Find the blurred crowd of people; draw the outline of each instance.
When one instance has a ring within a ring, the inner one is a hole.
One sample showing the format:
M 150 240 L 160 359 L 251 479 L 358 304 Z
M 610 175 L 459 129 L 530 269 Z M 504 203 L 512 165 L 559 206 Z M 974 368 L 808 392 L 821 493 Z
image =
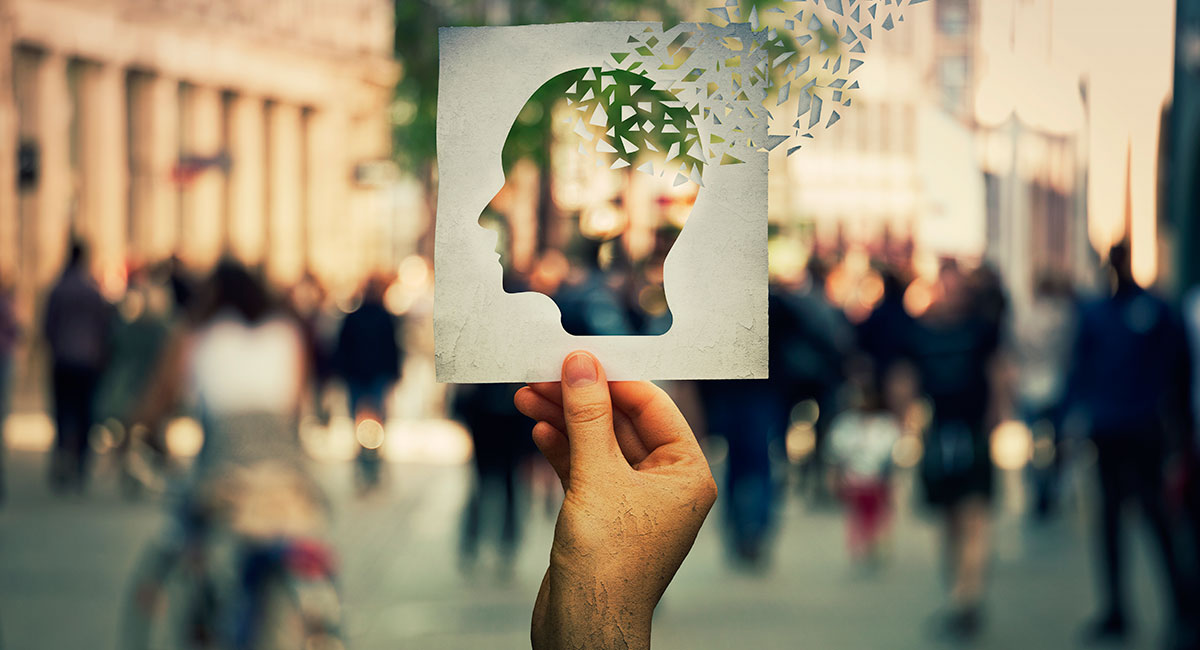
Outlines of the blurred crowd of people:
M 1126 501 L 1136 500 L 1154 538 L 1170 605 L 1170 647 L 1195 647 L 1200 514 L 1198 494 L 1194 347 L 1200 339 L 1194 299 L 1191 317 L 1133 281 L 1126 244 L 1110 249 L 1099 292 L 1077 287 L 1068 279 L 1048 274 L 1038 282 L 1031 305 L 1018 312 L 1011 307 L 1000 276 L 985 263 L 969 270 L 946 259 L 928 281 L 899 266 L 878 263 L 851 281 L 826 273 L 816 261 L 803 273 L 773 282 L 771 294 L 771 379 L 759 382 L 714 382 L 702 384 L 709 433 L 723 436 L 729 444 L 723 497 L 733 557 L 753 566 L 764 562 L 782 497 L 781 479 L 791 467 L 781 449 L 800 462 L 799 486 L 818 504 L 832 495 L 845 504 L 848 544 L 850 555 L 867 568 L 878 565 L 892 502 L 889 478 L 897 465 L 914 466 L 925 504 L 941 521 L 948 588 L 946 614 L 936 617 L 936 631 L 952 638 L 973 638 L 982 627 L 997 457 L 996 439 L 1004 428 L 1027 432 L 1015 463 L 1030 480 L 1033 516 L 1051 518 L 1062 500 L 1062 467 L 1094 453 L 1099 499 L 1095 531 L 1101 610 L 1084 628 L 1083 637 L 1095 641 L 1124 638 L 1130 627 L 1125 581 L 1126 547 L 1123 536 Z
M 815 257 L 798 272 L 775 274 L 769 289 L 770 380 L 673 382 L 669 389 L 724 461 L 717 467 L 730 561 L 750 571 L 768 571 L 781 510 L 791 487 L 815 508 L 841 503 L 845 511 L 848 555 L 866 573 L 885 563 L 896 470 L 913 468 L 929 511 L 941 522 L 947 583 L 946 610 L 935 618 L 939 634 L 969 639 L 982 629 L 989 561 L 998 431 L 1015 426 L 1029 435 L 1020 465 L 1031 486 L 1030 512 L 1037 518 L 1054 517 L 1064 497 L 1063 467 L 1093 457 L 1099 494 L 1095 541 L 1102 609 L 1084 631 L 1091 640 L 1126 636 L 1131 615 L 1126 594 L 1125 503 L 1135 500 L 1151 530 L 1173 608 L 1171 638 L 1194 644 L 1199 585 L 1200 503 L 1196 429 L 1200 384 L 1192 380 L 1200 346 L 1200 293 L 1192 292 L 1178 308 L 1132 281 L 1127 246 L 1111 249 L 1098 291 L 1049 274 L 1037 282 L 1030 306 L 1014 310 L 998 273 L 986 264 L 970 267 L 945 259 L 932 275 L 897 263 L 827 264 Z M 188 479 L 193 494 L 207 490 L 206 477 L 265 460 L 304 465 L 298 418 L 305 413 L 328 419 L 327 387 L 335 380 L 343 384 L 360 449 L 356 465 L 360 488 L 369 489 L 381 480 L 385 428 L 391 391 L 401 379 L 406 355 L 404 320 L 386 302 L 392 278 L 370 278 L 344 313 L 312 277 L 279 296 L 253 270 L 226 260 L 205 281 L 197 281 L 175 260 L 132 270 L 120 301 L 107 301 L 90 275 L 86 248 L 77 243 L 45 303 L 39 331 L 48 348 L 55 438 L 48 479 L 57 492 L 86 488 L 94 427 L 102 423 L 119 458 L 147 454 L 164 470 L 172 465 L 164 437 L 166 421 L 183 409 L 199 421 L 206 437 Z M 463 511 L 459 553 L 461 570 L 472 573 L 486 539 L 493 538 L 502 576 L 510 575 L 520 538 L 524 498 L 546 473 L 512 400 L 518 385 L 453 386 L 447 414 L 463 423 L 473 440 L 475 481 Z M 571 264 L 551 250 L 526 275 L 507 270 L 506 289 L 539 291 L 555 298 L 568 331 L 584 336 L 664 332 L 671 324 L 665 296 L 657 287 L 639 286 L 620 263 Z M 0 398 L 6 397 L 13 349 L 30 330 L 13 317 L 11 294 L 0 297 Z M 194 510 L 183 509 L 177 529 L 194 528 Z M 318 490 L 301 480 L 288 485 L 312 492 L 313 504 L 323 502 Z M 140 479 L 127 466 L 124 480 L 136 491 Z M 647 277 L 661 277 L 661 256 Z
M 113 454 L 124 493 L 132 496 L 152 487 L 166 496 L 167 524 L 161 535 L 149 542 L 134 577 L 134 614 L 124 640 L 129 648 L 149 645 L 169 581 L 187 579 L 189 595 L 181 616 L 190 622 L 184 636 L 205 647 L 250 647 L 264 636 L 300 629 L 303 637 L 279 646 L 304 647 L 339 635 L 333 552 L 327 541 L 327 497 L 311 472 L 299 425 L 303 416 L 329 419 L 323 393 L 332 378 L 340 379 L 348 396 L 347 412 L 357 420 L 359 486 L 366 491 L 379 485 L 387 396 L 402 374 L 404 329 L 400 318 L 384 307 L 385 292 L 395 279 L 372 276 L 343 313 L 311 275 L 284 294 L 271 289 L 257 270 L 224 259 L 203 279 L 194 278 L 176 259 L 131 269 L 118 300 L 110 301 L 92 275 L 86 245 L 71 243 L 66 266 L 47 296 L 39 328 L 47 350 L 54 439 L 49 459 L 48 484 L 57 493 L 85 493 L 96 448 Z M 188 467 L 172 456 L 167 436 L 170 421 L 182 415 L 199 424 L 203 441 Z M 0 305 L 0 330 L 5 376 L 20 329 L 12 316 L 10 295 Z M 232 539 L 236 550 L 231 566 L 219 566 L 222 556 L 211 549 L 221 539 Z M 305 591 L 317 591 L 322 608 L 294 607 Z M 301 623 L 266 629 L 292 615 Z
M 737 566 L 760 572 L 769 568 L 773 536 L 790 484 L 817 508 L 840 502 L 846 511 L 848 554 L 868 573 L 883 563 L 893 504 L 892 477 L 898 467 L 913 468 L 927 510 L 941 522 L 948 589 L 945 608 L 932 625 L 939 635 L 962 640 L 977 635 L 983 624 L 997 466 L 997 436 L 1019 432 L 1018 458 L 1004 460 L 1007 468 L 1019 467 L 1030 485 L 1029 512 L 1040 521 L 1054 516 L 1064 497 L 1064 467 L 1095 464 L 1098 492 L 1095 535 L 1101 610 L 1084 628 L 1083 637 L 1096 641 L 1126 637 L 1130 628 L 1125 582 L 1124 505 L 1135 499 L 1153 534 L 1172 610 L 1169 638 L 1181 648 L 1196 643 L 1197 567 L 1200 557 L 1196 427 L 1192 347 L 1200 344 L 1200 298 L 1191 298 L 1192 317 L 1133 282 L 1127 245 L 1113 246 L 1094 286 L 1050 273 L 1038 278 L 1030 304 L 1014 310 L 1000 274 L 986 263 L 968 266 L 947 258 L 925 277 L 904 263 L 852 264 L 848 253 L 830 265 L 815 257 L 799 272 L 774 274 L 770 289 L 770 380 L 677 382 L 669 388 L 680 402 L 701 404 L 690 416 L 710 440 L 723 439 L 723 518 L 730 559 Z M 671 318 L 664 298 L 649 300 L 625 264 L 567 263 L 553 250 L 525 277 L 507 269 L 506 289 L 539 291 L 555 298 L 567 330 L 577 334 L 618 335 L 642 332 L 639 323 Z M 523 439 L 483 424 L 502 421 L 512 387 L 476 387 L 461 407 L 486 465 L 509 457 L 504 472 L 480 468 L 481 476 L 511 476 Z M 511 505 L 505 505 L 503 544 L 512 544 Z M 510 440 L 508 449 L 497 453 L 494 440 Z
M 400 378 L 404 359 L 404 330 L 401 318 L 384 307 L 384 294 L 395 279 L 372 276 L 347 303 L 335 301 L 311 274 L 284 292 L 270 288 L 259 270 L 224 259 L 205 277 L 196 277 L 176 258 L 128 269 L 122 291 L 115 299 L 95 282 L 85 244 L 75 242 L 70 245 L 66 265 L 46 297 L 37 328 L 47 354 L 48 393 L 55 434 L 48 481 L 56 491 L 84 491 L 94 448 L 114 448 L 119 459 L 139 448 L 166 462 L 166 430 L 169 419 L 185 414 L 202 422 L 219 401 L 200 392 L 206 372 L 259 373 L 243 380 L 261 393 L 266 385 L 285 382 L 301 391 L 277 405 L 295 419 L 307 413 L 328 420 L 327 389 L 334 378 L 344 386 L 351 416 L 381 422 L 386 415 L 387 394 Z M 16 345 L 30 328 L 16 321 L 11 291 L 0 298 L 0 367 L 5 399 L 12 393 L 8 383 Z M 231 325 L 247 328 L 262 338 L 236 342 Z M 277 357 L 256 364 L 250 354 L 263 353 L 284 340 L 287 345 L 275 350 Z M 222 334 L 210 349 L 200 345 L 209 329 Z M 210 452 L 211 441 L 206 439 L 200 457 Z M 236 397 L 245 402 L 253 397 L 244 391 Z M 135 489 L 137 476 L 124 476 Z

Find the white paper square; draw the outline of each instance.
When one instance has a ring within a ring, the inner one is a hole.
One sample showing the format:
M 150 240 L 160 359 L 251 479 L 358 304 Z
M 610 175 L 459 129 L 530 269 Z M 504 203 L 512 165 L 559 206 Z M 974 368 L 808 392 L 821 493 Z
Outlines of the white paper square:
M 664 283 L 674 324 L 665 334 L 654 336 L 571 336 L 562 328 L 559 309 L 550 297 L 539 293 L 506 294 L 502 285 L 502 270 L 494 251 L 495 235 L 478 224 L 479 215 L 505 183 L 500 154 L 515 118 L 530 96 L 547 80 L 568 70 L 601 65 L 609 55 L 627 48 L 627 39 L 656 23 L 612 22 L 502 27 L 444 28 L 440 31 L 440 68 L 437 131 L 439 178 L 435 252 L 435 351 L 438 382 L 464 383 L 557 381 L 564 356 L 574 349 L 588 349 L 602 361 L 610 380 L 766 378 L 767 374 L 767 154 L 749 155 L 742 165 L 708 164 L 697 200 L 664 265 Z M 658 81 L 655 69 L 643 73 Z

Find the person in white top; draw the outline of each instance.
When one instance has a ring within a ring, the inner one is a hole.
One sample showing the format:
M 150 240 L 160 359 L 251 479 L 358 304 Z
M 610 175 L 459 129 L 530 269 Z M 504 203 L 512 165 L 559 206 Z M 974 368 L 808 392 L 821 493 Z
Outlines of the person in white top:
M 835 418 L 831 426 L 830 455 L 835 467 L 839 494 L 847 507 L 847 544 L 852 558 L 858 562 L 873 563 L 879 560 L 880 544 L 886 532 L 890 514 L 891 491 L 889 482 L 893 449 L 901 434 L 896 417 L 884 407 L 877 390 L 869 359 L 859 358 L 847 388 L 853 392 L 850 408 Z
M 273 304 L 263 284 L 241 265 L 228 261 L 220 263 L 194 302 L 190 323 L 174 336 L 165 353 L 143 417 L 145 421 L 158 421 L 183 404 L 201 423 L 205 441 L 192 471 L 196 481 L 208 480 L 227 470 L 269 460 L 299 467 L 303 455 L 298 435 L 298 421 L 308 371 L 302 333 L 297 321 Z

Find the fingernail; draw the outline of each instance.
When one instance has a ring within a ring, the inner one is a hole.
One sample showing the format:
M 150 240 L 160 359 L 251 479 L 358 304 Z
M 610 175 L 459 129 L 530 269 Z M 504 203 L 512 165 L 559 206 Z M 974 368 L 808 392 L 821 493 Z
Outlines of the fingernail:
M 576 353 L 569 356 L 564 366 L 563 377 L 569 387 L 581 387 L 590 385 L 596 382 L 598 375 L 595 362 L 590 355 L 583 353 Z

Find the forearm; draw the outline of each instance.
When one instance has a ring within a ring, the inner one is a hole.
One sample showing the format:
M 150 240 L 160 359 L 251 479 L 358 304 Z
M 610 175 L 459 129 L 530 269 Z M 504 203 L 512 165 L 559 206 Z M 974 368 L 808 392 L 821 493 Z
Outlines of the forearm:
M 598 579 L 583 580 L 568 578 L 550 568 L 544 577 L 533 611 L 531 637 L 533 650 L 648 650 L 650 646 L 651 623 L 654 606 L 650 603 L 629 603 L 616 596 L 623 590 L 610 588 Z

